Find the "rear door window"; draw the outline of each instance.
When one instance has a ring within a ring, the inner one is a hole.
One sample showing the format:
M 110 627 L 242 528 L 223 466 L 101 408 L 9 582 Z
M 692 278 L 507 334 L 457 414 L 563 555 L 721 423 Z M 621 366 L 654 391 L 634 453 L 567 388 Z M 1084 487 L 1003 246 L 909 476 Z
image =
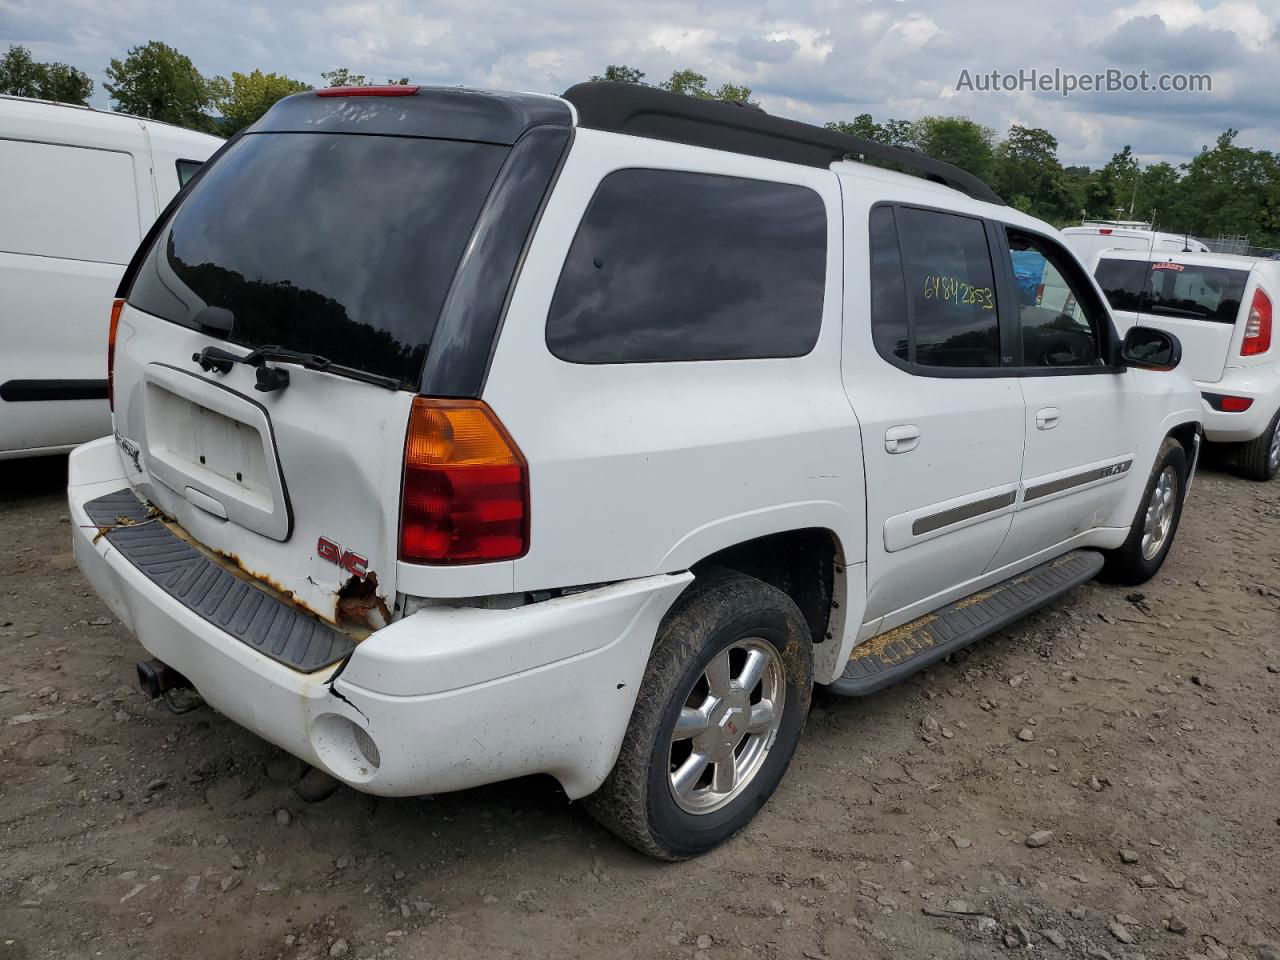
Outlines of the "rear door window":
M 1236 323 L 1250 271 L 1236 268 L 1182 263 L 1156 259 L 1149 262 L 1103 257 L 1096 266 L 1095 275 L 1113 309 L 1170 317 L 1229 324 Z
M 132 157 L 128 153 L 55 144 L 0 139 L 0 206 L 0 251 L 65 259 L 118 264 L 127 264 L 141 237 Z
M 1000 366 L 1000 337 L 992 262 L 983 222 L 973 217 L 901 206 L 895 210 L 904 277 L 911 318 L 911 359 L 917 366 L 951 368 L 991 368 Z
M 206 305 L 229 309 L 235 318 L 230 341 L 249 347 L 275 345 L 325 356 L 331 361 L 416 386 L 441 307 L 484 200 L 510 148 L 491 144 L 409 137 L 314 133 L 249 134 L 231 146 L 198 182 L 151 249 L 130 290 L 129 302 L 137 308 L 183 325 L 197 327 L 196 316 Z
M 607 363 L 714 360 L 801 356 L 813 349 L 820 331 L 826 274 L 827 223 L 824 202 L 815 191 L 802 186 L 728 176 L 637 168 L 611 172 L 600 184 L 577 231 L 560 276 L 547 319 L 546 342 L 554 355 L 569 362 Z

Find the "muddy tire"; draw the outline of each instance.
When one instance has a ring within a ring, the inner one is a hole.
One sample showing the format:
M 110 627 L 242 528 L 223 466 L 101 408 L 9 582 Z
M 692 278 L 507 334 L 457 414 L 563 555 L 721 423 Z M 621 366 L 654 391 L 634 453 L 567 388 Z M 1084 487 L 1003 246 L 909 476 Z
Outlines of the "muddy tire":
M 1237 472 L 1244 478 L 1257 481 L 1270 481 L 1280 470 L 1280 410 L 1271 421 L 1266 431 L 1259 437 L 1240 445 L 1237 463 Z
M 1128 537 L 1122 546 L 1105 553 L 1107 559 L 1100 578 L 1117 584 L 1134 585 L 1146 582 L 1160 569 L 1172 545 L 1179 523 L 1186 492 L 1189 467 L 1185 450 L 1176 439 L 1166 438 L 1161 447 L 1142 497 Z
M 664 860 L 688 859 L 712 849 L 745 827 L 773 793 L 791 761 L 809 709 L 813 684 L 812 654 L 809 631 L 800 610 L 785 593 L 755 578 L 724 570 L 700 575 L 662 621 L 615 767 L 600 789 L 585 801 L 595 819 L 639 851 Z

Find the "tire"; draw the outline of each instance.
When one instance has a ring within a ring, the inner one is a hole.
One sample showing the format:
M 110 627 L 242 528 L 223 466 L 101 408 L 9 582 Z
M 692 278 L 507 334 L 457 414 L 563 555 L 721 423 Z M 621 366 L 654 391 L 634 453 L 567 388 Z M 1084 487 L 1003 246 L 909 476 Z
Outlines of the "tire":
M 755 578 L 729 571 L 717 571 L 699 576 L 662 621 L 615 767 L 599 790 L 585 800 L 587 808 L 599 822 L 641 852 L 663 860 L 682 860 L 710 851 L 746 826 L 774 792 L 793 756 L 809 710 L 813 685 L 812 649 L 808 627 L 796 604 L 782 591 Z M 713 718 L 696 737 L 675 740 L 677 720 L 685 719 L 685 731 L 691 730 L 695 705 Z M 688 773 L 699 769 L 695 754 L 734 758 L 707 762 L 699 777 L 681 777 L 684 789 L 678 798 L 672 767 Z M 765 728 L 753 731 L 751 721 L 762 722 L 764 713 L 758 707 L 768 693 L 783 706 Z M 737 681 L 747 662 L 764 663 L 760 680 L 746 692 Z M 719 689 L 731 691 L 725 701 L 716 697 L 710 682 L 714 673 Z M 729 790 L 728 769 L 744 770 L 738 783 Z M 716 669 L 728 652 L 728 673 Z M 735 749 L 729 745 L 739 736 L 742 743 Z
M 1161 447 L 1142 497 L 1128 537 L 1123 545 L 1105 553 L 1106 561 L 1100 577 L 1114 583 L 1132 585 L 1144 583 L 1153 577 L 1161 567 L 1172 545 L 1179 524 L 1187 486 L 1188 464 L 1185 450 L 1176 439 L 1166 438 Z M 1162 478 L 1176 486 L 1166 495 L 1165 513 L 1153 513 L 1156 490 L 1161 487 Z M 1147 540 L 1148 533 L 1152 535 L 1152 541 Z
M 1271 420 L 1268 427 L 1260 437 L 1240 445 L 1237 466 L 1237 471 L 1242 477 L 1257 481 L 1270 481 L 1280 470 L 1280 410 Z

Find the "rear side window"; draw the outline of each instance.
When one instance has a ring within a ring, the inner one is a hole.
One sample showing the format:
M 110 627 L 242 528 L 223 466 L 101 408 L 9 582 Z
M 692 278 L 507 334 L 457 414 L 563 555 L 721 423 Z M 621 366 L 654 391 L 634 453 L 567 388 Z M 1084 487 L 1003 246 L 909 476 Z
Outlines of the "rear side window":
M 566 361 L 584 363 L 714 360 L 801 356 L 813 349 L 820 331 L 826 271 L 827 220 L 821 196 L 806 187 L 736 177 L 646 169 L 628 169 L 611 173 L 601 182 L 581 222 L 564 264 L 548 315 L 545 340 L 553 354 Z
M 0 206 L 0 251 L 64 259 L 119 264 L 127 264 L 140 240 L 140 229 L 132 158 L 128 153 L 52 144 L 0 139 Z
M 230 341 L 248 347 L 275 345 L 324 356 L 336 363 L 385 376 L 415 388 L 441 307 L 482 205 L 509 148 L 490 144 L 408 137 L 317 133 L 249 134 L 231 146 L 201 178 L 151 248 L 129 292 L 129 302 L 140 309 L 186 326 L 198 327 L 196 316 L 206 305 L 225 308 L 235 316 Z
M 1095 278 L 1112 308 L 1117 311 L 1138 312 L 1148 274 L 1148 261 L 1139 260 L 1101 258 L 1095 269 Z
M 1101 258 L 1095 270 L 1095 276 L 1113 309 L 1154 315 L 1232 324 L 1236 323 L 1250 271 L 1235 268 L 1190 264 L 1161 260 L 1148 261 Z
M 911 326 L 910 352 L 913 363 L 924 367 L 987 368 L 1000 366 L 1000 342 L 992 264 L 983 222 L 972 217 L 900 206 L 895 212 Z

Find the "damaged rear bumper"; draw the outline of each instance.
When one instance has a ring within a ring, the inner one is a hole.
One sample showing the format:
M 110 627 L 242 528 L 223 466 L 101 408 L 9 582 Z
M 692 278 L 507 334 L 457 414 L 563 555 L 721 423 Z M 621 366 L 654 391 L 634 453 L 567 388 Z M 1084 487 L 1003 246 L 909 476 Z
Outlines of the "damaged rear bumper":
M 341 663 L 306 673 L 294 670 L 212 623 L 170 593 L 98 533 L 84 506 L 127 485 L 113 441 L 108 438 L 79 447 L 70 457 L 68 493 L 77 562 L 91 585 L 148 652 L 189 678 L 205 700 L 230 719 L 361 791 L 391 796 L 444 792 L 534 773 L 555 775 L 571 798 L 596 790 L 614 764 L 661 616 L 693 577 L 688 573 L 640 578 L 504 611 L 458 606 L 427 607 L 370 635 Z

